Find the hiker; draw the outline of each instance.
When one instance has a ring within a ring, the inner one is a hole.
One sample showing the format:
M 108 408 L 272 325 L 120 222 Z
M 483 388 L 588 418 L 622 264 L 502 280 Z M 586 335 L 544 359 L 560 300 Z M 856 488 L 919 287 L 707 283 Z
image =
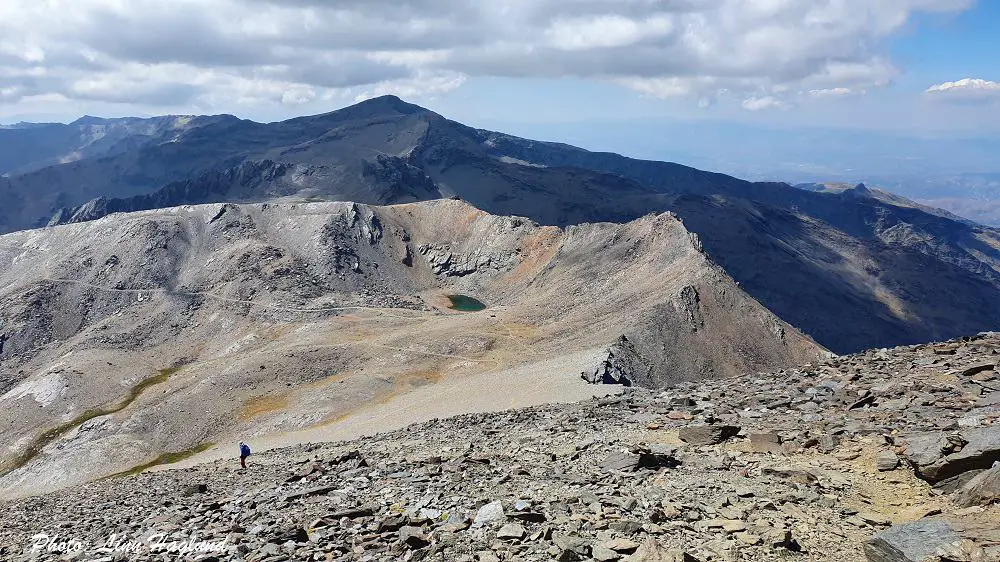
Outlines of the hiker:
M 241 468 L 246 469 L 246 459 L 252 454 L 250 447 L 246 443 L 241 441 L 239 444 Z

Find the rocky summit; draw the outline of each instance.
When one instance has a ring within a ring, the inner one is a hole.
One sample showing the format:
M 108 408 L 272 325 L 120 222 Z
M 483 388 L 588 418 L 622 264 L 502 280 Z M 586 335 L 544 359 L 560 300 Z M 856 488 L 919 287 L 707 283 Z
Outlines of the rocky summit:
M 234 457 L 190 468 L 107 479 L 58 493 L 1 504 L 0 558 L 7 560 L 242 560 L 274 562 L 293 560 L 578 561 L 696 561 L 821 560 L 885 562 L 983 562 L 1000 560 L 1000 333 L 985 333 L 971 338 L 836 357 L 777 372 L 746 374 L 732 379 L 682 382 L 662 392 L 629 387 L 623 394 L 581 402 L 437 419 L 363 439 L 275 449 L 252 455 L 245 471 Z

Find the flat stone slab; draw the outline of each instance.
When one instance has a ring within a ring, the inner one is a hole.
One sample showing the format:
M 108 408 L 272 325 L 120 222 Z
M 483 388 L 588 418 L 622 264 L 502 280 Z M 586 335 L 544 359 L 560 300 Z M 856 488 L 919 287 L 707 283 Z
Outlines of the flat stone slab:
M 961 538 L 946 520 L 927 519 L 908 524 L 898 525 L 879 533 L 863 547 L 868 562 L 922 562 L 936 553 L 941 548 L 953 547 L 961 543 Z
M 719 444 L 737 435 L 740 431 L 740 427 L 727 425 L 689 425 L 678 430 L 678 436 L 680 440 L 691 445 L 699 446 Z

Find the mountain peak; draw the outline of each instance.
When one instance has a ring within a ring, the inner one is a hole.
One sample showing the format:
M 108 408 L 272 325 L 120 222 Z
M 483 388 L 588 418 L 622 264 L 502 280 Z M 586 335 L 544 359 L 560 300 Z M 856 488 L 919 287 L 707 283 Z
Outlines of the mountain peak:
M 847 189 L 842 192 L 842 196 L 849 198 L 872 198 L 874 196 L 870 189 L 863 183 L 860 183 L 852 188 Z
M 422 107 L 405 101 L 394 95 L 386 95 L 368 99 L 334 112 L 335 114 L 348 115 L 352 117 L 367 118 L 422 114 L 428 114 L 432 112 Z
M 72 122 L 71 125 L 80 126 L 84 126 L 101 125 L 106 124 L 109 120 L 104 118 L 88 115 L 86 115 Z
M 406 102 L 397 96 L 389 94 L 368 99 L 355 104 L 355 107 L 375 107 L 391 109 L 399 112 L 408 114 L 422 112 L 427 112 L 428 110 L 420 106 Z

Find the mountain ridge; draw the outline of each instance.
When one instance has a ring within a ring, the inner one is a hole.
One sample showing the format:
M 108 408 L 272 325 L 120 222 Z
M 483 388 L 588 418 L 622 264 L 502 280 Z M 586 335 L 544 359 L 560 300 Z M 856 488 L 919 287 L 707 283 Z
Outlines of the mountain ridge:
M 777 183 L 754 183 L 677 164 L 638 160 L 471 128 L 394 97 L 380 97 L 331 113 L 268 124 L 218 117 L 123 153 L 0 180 L 0 192 L 37 194 L 32 202 L 35 226 L 96 217 L 107 212 L 205 202 L 260 202 L 276 197 L 303 200 L 348 200 L 372 204 L 389 204 L 457 196 L 493 214 L 527 216 L 541 224 L 560 225 L 603 221 L 626 222 L 651 212 L 675 212 L 700 238 L 707 252 L 761 303 L 829 348 L 842 353 L 871 347 L 939 340 L 996 328 L 1000 316 L 1000 232 L 872 197 L 848 197 L 812 192 Z M 270 161 L 284 172 L 255 178 L 245 172 Z M 13 227 L 9 218 L 0 210 L 0 229 Z

